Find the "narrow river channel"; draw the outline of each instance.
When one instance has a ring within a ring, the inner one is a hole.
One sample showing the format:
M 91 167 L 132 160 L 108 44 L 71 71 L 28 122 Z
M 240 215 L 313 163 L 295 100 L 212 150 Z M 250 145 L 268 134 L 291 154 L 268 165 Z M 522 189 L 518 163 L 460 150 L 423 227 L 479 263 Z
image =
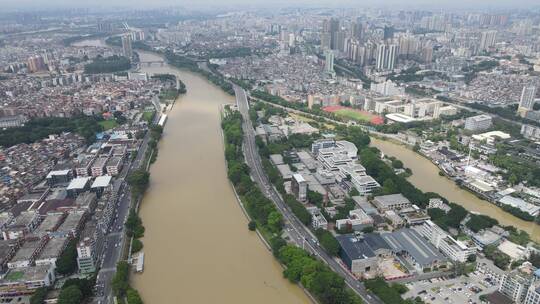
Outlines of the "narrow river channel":
M 528 232 L 533 240 L 540 242 L 540 226 L 534 223 L 521 220 L 503 210 L 487 201 L 479 198 L 473 194 L 465 190 L 460 188 L 452 181 L 445 177 L 439 176 L 439 169 L 427 159 L 402 145 L 393 142 L 381 140 L 371 137 L 371 145 L 376 147 L 389 156 L 393 156 L 403 161 L 404 165 L 412 170 L 413 174 L 409 179 L 410 182 L 423 191 L 428 192 L 434 192 L 438 193 L 450 201 L 461 205 L 468 210 L 487 215 L 496 219 L 503 225 L 513 226 L 524 231 Z
M 179 98 L 168 118 L 163 137 L 159 145 L 159 157 L 151 169 L 151 184 L 141 205 L 140 214 L 146 229 L 144 240 L 145 270 L 141 275 L 134 275 L 134 283 L 147 303 L 310 303 L 299 287 L 283 279 L 281 267 L 255 234 L 247 230 L 247 220 L 239 207 L 226 175 L 220 124 L 219 108 L 221 104 L 234 102 L 234 98 L 226 94 L 199 75 L 165 66 L 142 68 L 145 73 L 175 73 L 186 85 L 188 93 Z M 154 54 L 139 52 L 142 61 L 156 59 Z

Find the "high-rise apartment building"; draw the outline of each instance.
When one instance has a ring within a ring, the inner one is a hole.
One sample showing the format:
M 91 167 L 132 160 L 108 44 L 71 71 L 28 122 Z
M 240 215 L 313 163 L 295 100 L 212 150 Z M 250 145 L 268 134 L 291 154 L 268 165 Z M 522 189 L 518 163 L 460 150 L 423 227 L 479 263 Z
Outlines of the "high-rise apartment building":
M 380 71 L 387 70 L 393 70 L 395 65 L 398 52 L 399 48 L 397 45 L 393 44 L 388 45 L 386 44 L 378 44 L 377 48 L 376 69 Z
M 496 41 L 496 39 L 497 31 L 484 31 L 486 32 L 482 32 L 480 42 L 479 50 L 481 51 L 485 51 L 487 50 L 491 47 L 495 45 Z
M 327 42 L 330 49 L 334 50 L 338 50 L 340 45 L 339 46 L 339 41 L 338 34 L 340 31 L 340 24 L 339 20 L 335 18 L 332 18 L 328 20 L 324 20 L 323 25 L 323 30 L 321 36 L 321 43 L 324 48 Z M 341 48 L 343 48 L 343 40 L 341 40 L 342 44 L 341 43 Z M 343 37 L 344 40 L 344 34 Z
M 327 50 L 325 53 L 325 72 L 330 74 L 334 74 L 334 54 L 332 50 Z
M 522 92 L 518 108 L 518 114 L 523 117 L 528 113 L 526 112 L 533 110 L 536 94 L 536 87 L 534 86 L 525 86 L 522 90 Z

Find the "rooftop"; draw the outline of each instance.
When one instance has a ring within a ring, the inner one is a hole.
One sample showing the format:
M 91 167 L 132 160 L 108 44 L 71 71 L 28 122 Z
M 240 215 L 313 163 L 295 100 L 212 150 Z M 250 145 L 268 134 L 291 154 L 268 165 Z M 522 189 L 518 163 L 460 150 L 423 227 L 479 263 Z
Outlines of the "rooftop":
M 56 258 L 60 256 L 65 247 L 65 246 L 69 239 L 66 237 L 57 237 L 59 238 L 54 238 L 50 239 L 41 252 L 37 258 L 38 260 L 41 259 Z
M 400 204 L 404 203 L 409 204 L 411 203 L 408 199 L 401 194 L 389 194 L 391 195 L 376 196 L 373 201 L 385 207 L 391 206 L 395 204 Z
M 21 282 L 41 280 L 46 276 L 50 269 L 52 265 L 38 265 L 40 266 L 35 266 L 24 268 L 18 268 L 9 270 L 3 280 L 0 280 L 0 284 L 3 282 Z
M 35 239 L 33 240 L 29 240 L 25 241 L 23 245 L 22 245 L 11 260 L 10 262 L 13 262 L 29 260 L 39 248 L 43 240 L 39 239 Z
M 436 248 L 421 237 L 414 229 L 404 228 L 391 233 L 381 234 L 382 238 L 389 244 L 393 251 L 398 252 L 405 251 L 418 263 L 422 265 L 427 265 L 436 262 L 446 260 L 446 259 Z
M 67 190 L 75 190 L 84 189 L 90 180 L 90 177 L 79 177 L 74 179 L 70 182 L 70 183 L 67 188 Z

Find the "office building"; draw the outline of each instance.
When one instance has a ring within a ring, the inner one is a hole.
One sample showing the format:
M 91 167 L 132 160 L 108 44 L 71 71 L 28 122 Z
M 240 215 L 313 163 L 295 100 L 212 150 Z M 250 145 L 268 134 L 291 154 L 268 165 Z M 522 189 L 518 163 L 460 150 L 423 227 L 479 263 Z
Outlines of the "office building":
M 540 127 L 538 127 L 530 125 L 523 124 L 521 128 L 521 134 L 526 138 L 532 140 L 540 140 Z
M 477 251 L 477 247 L 470 242 L 459 241 L 455 239 L 430 220 L 426 220 L 421 227 L 420 225 L 416 230 L 425 238 L 445 255 L 453 261 L 465 263 L 470 255 L 475 255 Z
M 491 116 L 485 114 L 481 114 L 476 116 L 470 117 L 465 120 L 465 129 L 471 131 L 483 131 L 489 129 L 492 125 L 492 120 Z
M 390 194 L 392 195 L 375 196 L 372 202 L 375 207 L 381 212 L 391 210 L 398 211 L 402 209 L 411 207 L 412 205 L 410 201 L 405 197 L 401 194 Z
M 316 157 L 317 157 L 320 149 L 330 148 L 331 147 L 335 147 L 336 145 L 336 141 L 333 139 L 320 139 L 313 142 L 311 148 L 311 153 Z
M 303 176 L 300 174 L 293 174 L 291 181 L 291 191 L 300 202 L 303 202 L 307 200 L 307 183 Z

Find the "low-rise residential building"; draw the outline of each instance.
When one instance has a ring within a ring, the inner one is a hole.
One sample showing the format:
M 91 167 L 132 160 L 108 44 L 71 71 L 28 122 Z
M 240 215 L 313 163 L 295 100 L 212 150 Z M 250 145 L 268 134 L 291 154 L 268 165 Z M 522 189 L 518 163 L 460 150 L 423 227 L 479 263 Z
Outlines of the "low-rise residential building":
M 121 170 L 123 162 L 123 158 L 115 156 L 116 157 L 111 157 L 106 163 L 106 170 L 107 174 L 111 176 L 115 176 L 119 174 Z
M 2 274 L 8 269 L 7 265 L 9 261 L 13 258 L 21 243 L 21 240 L 0 240 L 0 273 L 3 273 Z
M 79 210 L 71 210 L 67 215 L 64 221 L 53 235 L 53 237 L 77 237 L 84 222 L 86 215 L 86 210 L 82 210 L 78 209 Z
M 96 193 L 92 192 L 84 192 L 78 196 L 74 203 L 74 206 L 78 209 L 82 210 L 86 210 L 87 212 L 91 213 L 95 210 L 97 203 L 97 197 Z
M 312 217 L 312 223 L 311 221 L 312 226 L 315 230 L 319 229 L 323 229 L 327 230 L 328 228 L 328 222 L 324 216 L 322 214 L 319 208 L 317 207 L 308 207 L 307 210 L 311 215 Z
M 31 267 L 10 269 L 6 275 L 0 280 L 0 298 L 19 297 L 32 294 L 37 289 L 41 287 L 48 287 L 54 284 L 55 280 L 54 265 L 40 265 Z
M 70 197 L 76 197 L 81 193 L 86 191 L 89 190 L 90 186 L 90 177 L 77 177 L 71 181 L 66 189 Z
M 100 176 L 105 174 L 106 170 L 106 165 L 110 157 L 106 156 L 100 156 L 95 159 L 90 169 L 92 177 L 95 177 Z
M 2 230 L 2 235 L 5 240 L 21 238 L 30 233 L 39 225 L 40 219 L 38 212 L 34 211 L 23 211 L 8 225 Z
M 49 186 L 53 187 L 60 184 L 68 184 L 73 178 L 73 170 L 71 169 L 66 169 L 62 170 L 54 170 L 49 172 L 46 178 L 47 182 Z
M 62 237 L 58 238 L 53 238 L 49 240 L 35 260 L 35 265 L 51 265 L 55 266 L 57 260 L 60 256 L 67 246 L 70 239 L 66 237 Z
M 90 169 L 94 161 L 94 159 L 89 157 L 86 157 L 82 159 L 76 167 L 75 170 L 77 177 L 85 177 L 89 176 L 90 172 Z
M 43 238 L 37 238 L 27 239 L 22 245 L 16 253 L 14 257 L 7 263 L 8 268 L 12 269 L 15 268 L 22 268 L 31 266 L 46 244 L 49 238 L 45 237 Z
M 34 235 L 38 237 L 42 237 L 57 230 L 60 225 L 63 221 L 65 217 L 65 213 L 63 212 L 52 212 L 47 214 L 46 214 L 44 219 L 33 233 Z

